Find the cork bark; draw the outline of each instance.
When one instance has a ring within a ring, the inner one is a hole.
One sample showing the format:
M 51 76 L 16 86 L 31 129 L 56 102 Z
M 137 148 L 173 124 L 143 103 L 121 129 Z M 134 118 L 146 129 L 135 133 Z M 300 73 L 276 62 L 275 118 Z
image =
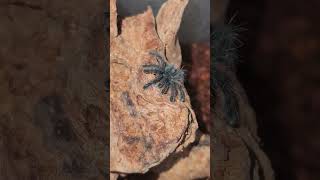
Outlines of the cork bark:
M 168 62 L 179 68 L 182 60 L 179 42 L 176 37 L 180 25 L 183 12 L 188 2 L 187 0 L 178 1 L 170 0 L 163 4 L 156 18 L 154 16 L 150 6 L 142 13 L 120 19 L 116 10 L 116 0 L 110 0 L 111 11 L 110 16 L 110 123 L 110 171 L 113 173 L 146 173 L 150 168 L 159 164 L 168 156 L 181 150 L 194 141 L 197 124 L 196 118 L 190 104 L 190 99 L 187 94 L 185 103 L 178 101 L 174 103 L 170 102 L 168 95 L 162 95 L 157 87 L 152 87 L 146 90 L 142 89 L 145 84 L 155 77 L 154 75 L 142 73 L 142 64 L 156 64 L 157 61 L 148 53 L 154 49 L 168 58 Z

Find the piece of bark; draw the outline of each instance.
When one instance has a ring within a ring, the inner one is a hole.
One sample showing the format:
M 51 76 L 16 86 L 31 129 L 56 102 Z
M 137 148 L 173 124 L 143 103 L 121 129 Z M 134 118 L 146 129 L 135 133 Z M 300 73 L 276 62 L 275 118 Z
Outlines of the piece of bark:
M 183 13 L 188 3 L 188 0 L 183 0 L 179 1 L 173 0 L 169 0 L 163 4 L 159 11 L 156 19 L 157 31 L 158 34 L 165 47 L 165 49 L 166 55 L 170 63 L 174 64 L 178 67 L 180 67 L 182 59 L 181 52 L 181 50 L 178 38 L 177 39 L 177 34 L 179 29 L 182 18 Z
M 194 141 L 197 127 L 197 122 L 193 111 L 190 105 L 189 95 L 186 95 L 186 102 L 180 102 L 170 103 L 168 95 L 161 95 L 158 89 L 153 87 L 143 91 L 144 84 L 151 80 L 155 76 L 144 74 L 141 67 L 143 64 L 156 63 L 156 60 L 148 52 L 155 49 L 167 57 L 169 62 L 179 67 L 181 63 L 180 44 L 175 40 L 183 10 L 187 4 L 186 0 L 180 2 L 170 0 L 162 6 L 160 11 L 166 12 L 173 7 L 178 12 L 177 16 L 167 17 L 162 13 L 157 17 L 157 21 L 161 22 L 160 28 L 155 21 L 152 11 L 150 7 L 143 13 L 123 19 L 118 27 L 113 17 L 111 17 L 110 28 L 118 28 L 117 34 L 110 38 L 110 149 L 111 153 L 110 166 L 110 172 L 127 173 L 143 173 L 147 171 L 152 167 L 160 163 L 169 155 L 182 149 L 189 144 Z M 116 0 L 110 0 L 111 13 L 115 11 Z M 111 14 L 111 16 L 117 16 L 117 14 Z M 162 27 L 165 23 L 166 27 Z
M 210 139 L 209 135 L 202 134 L 199 141 L 197 145 L 193 146 L 189 149 L 173 157 L 171 161 L 164 162 L 164 164 L 156 170 L 152 171 L 163 171 L 159 175 L 158 180 L 168 180 L 166 179 L 175 180 L 191 180 L 209 178 L 210 176 Z
M 209 42 L 210 30 L 210 0 L 199 0 L 195 1 L 189 1 L 184 11 L 183 16 L 183 20 L 181 23 L 180 29 L 178 35 L 180 43 L 185 44 L 204 42 Z M 152 10 L 156 16 L 162 4 L 168 0 L 139 0 L 139 2 L 127 0 L 117 0 L 118 9 L 118 13 L 124 16 L 131 16 L 141 12 L 145 10 L 147 6 L 151 6 Z
M 114 173 L 110 173 L 110 180 L 117 180 L 119 176 L 119 174 Z

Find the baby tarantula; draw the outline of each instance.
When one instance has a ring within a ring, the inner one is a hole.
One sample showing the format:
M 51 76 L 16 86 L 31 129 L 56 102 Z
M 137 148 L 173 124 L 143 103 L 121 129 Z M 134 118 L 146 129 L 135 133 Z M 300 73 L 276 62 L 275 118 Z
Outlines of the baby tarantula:
M 157 65 L 153 64 L 143 65 L 143 69 L 144 73 L 150 74 L 154 74 L 156 77 L 152 80 L 143 86 L 143 89 L 146 89 L 152 85 L 156 85 L 160 89 L 162 94 L 167 94 L 167 93 L 170 88 L 171 92 L 170 101 L 175 103 L 176 99 L 176 97 L 179 93 L 180 101 L 184 102 L 185 100 L 185 94 L 183 88 L 183 86 L 185 74 L 184 70 L 173 67 L 175 66 L 167 63 L 164 56 L 160 55 L 159 53 L 155 51 L 151 51 L 150 54 L 151 55 L 155 57 L 158 63 Z
M 211 29 L 213 33 L 211 40 L 211 70 L 211 93 L 213 98 L 213 102 L 214 112 L 216 109 L 216 103 L 217 101 L 221 102 L 222 106 L 222 110 L 224 115 L 227 122 L 230 126 L 235 127 L 239 126 L 240 119 L 239 112 L 239 104 L 236 92 L 232 79 L 229 72 L 236 73 L 236 65 L 239 60 L 238 49 L 242 44 L 239 38 L 240 32 L 246 30 L 240 26 L 236 26 L 231 24 L 232 18 L 228 24 L 219 25 L 215 26 Z M 222 92 L 218 98 L 218 91 Z M 222 67 L 224 68 L 217 68 Z

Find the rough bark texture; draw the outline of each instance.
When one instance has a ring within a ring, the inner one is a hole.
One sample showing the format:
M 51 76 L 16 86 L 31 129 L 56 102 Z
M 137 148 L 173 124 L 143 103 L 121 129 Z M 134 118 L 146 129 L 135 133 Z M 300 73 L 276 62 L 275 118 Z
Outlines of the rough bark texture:
M 12 180 L 17 179 L 105 179 L 107 163 L 106 157 L 107 143 L 107 125 L 104 83 L 105 61 L 103 27 L 103 12 L 105 8 L 104 1 L 100 0 L 88 1 L 10 1 L 2 2 L 0 6 L 0 100 L 0 179 Z
M 208 178 L 210 177 L 210 139 L 209 135 L 199 134 L 199 139 L 197 140 L 197 144 L 191 147 L 187 150 L 173 157 L 169 158 L 161 165 L 153 170 L 155 172 L 160 172 L 158 179 L 159 180 L 192 180 Z
M 197 0 L 195 1 L 193 0 L 188 2 L 183 14 L 183 17 L 178 35 L 180 42 L 185 44 L 190 43 L 209 42 L 210 30 L 210 0 Z M 124 16 L 132 16 L 142 12 L 149 6 L 151 7 L 155 15 L 157 15 L 159 10 L 163 3 L 168 0 L 141 0 L 137 1 L 133 0 L 117 0 L 118 9 L 118 13 Z
M 143 91 L 143 85 L 152 79 L 153 75 L 144 74 L 141 67 L 144 64 L 156 63 L 156 59 L 148 54 L 152 50 L 156 50 L 165 55 L 170 63 L 179 67 L 181 63 L 181 56 L 179 43 L 176 37 L 187 0 L 180 1 L 168 0 L 161 8 L 155 21 L 152 11 L 150 7 L 144 12 L 131 17 L 127 17 L 122 20 L 117 19 L 116 0 L 110 0 L 111 11 L 110 24 L 111 37 L 110 42 L 110 113 L 110 148 L 111 152 L 110 171 L 118 173 L 143 173 L 147 171 L 152 167 L 162 162 L 165 158 L 171 154 L 181 150 L 189 144 L 194 141 L 197 124 L 196 118 L 190 104 L 189 96 L 186 97 L 186 102 L 179 102 L 171 103 L 167 95 L 161 95 L 158 89 L 153 87 Z M 119 26 L 116 25 L 119 20 Z

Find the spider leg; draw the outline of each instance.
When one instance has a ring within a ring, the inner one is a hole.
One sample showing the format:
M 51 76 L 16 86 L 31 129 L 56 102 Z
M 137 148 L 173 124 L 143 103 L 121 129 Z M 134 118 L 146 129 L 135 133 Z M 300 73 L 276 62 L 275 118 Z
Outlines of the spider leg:
M 182 83 L 183 85 L 184 79 L 184 72 L 180 70 L 176 70 L 176 71 L 173 76 L 172 80 L 178 83 Z
M 143 65 L 143 69 L 144 73 L 150 74 L 155 73 L 161 73 L 164 71 L 157 65 Z
M 167 94 L 168 90 L 169 90 L 170 86 L 169 82 L 166 81 L 164 85 L 164 87 L 161 92 L 163 94 Z
M 158 76 L 154 79 L 149 82 L 143 86 L 143 89 L 146 89 L 150 86 L 157 83 L 163 79 L 163 77 L 164 76 L 160 75 Z
M 239 112 L 239 106 L 237 96 L 231 84 L 232 82 L 229 80 L 227 80 L 225 84 L 221 87 L 223 93 L 224 99 L 223 108 L 225 116 L 226 116 L 227 122 L 230 126 L 235 127 L 238 125 L 240 117 Z
M 163 68 L 167 65 L 165 64 L 167 64 L 164 59 L 166 59 L 156 51 L 150 51 L 149 54 L 155 56 L 157 61 L 162 69 Z
M 166 83 L 166 78 L 165 78 L 161 79 L 161 80 L 158 84 L 158 88 L 160 88 L 164 87 L 164 86 Z
M 145 69 L 146 68 L 154 68 L 161 69 L 160 66 L 152 64 L 148 64 L 141 66 Z
M 183 85 L 178 84 L 178 88 L 180 95 L 180 101 L 184 102 L 185 100 L 185 95 L 184 90 L 182 86 Z
M 177 94 L 177 88 L 175 83 L 172 83 L 171 86 L 171 93 L 170 100 L 171 102 L 175 102 Z
M 174 69 L 172 75 L 172 77 L 175 77 L 177 75 L 178 71 L 177 69 Z

